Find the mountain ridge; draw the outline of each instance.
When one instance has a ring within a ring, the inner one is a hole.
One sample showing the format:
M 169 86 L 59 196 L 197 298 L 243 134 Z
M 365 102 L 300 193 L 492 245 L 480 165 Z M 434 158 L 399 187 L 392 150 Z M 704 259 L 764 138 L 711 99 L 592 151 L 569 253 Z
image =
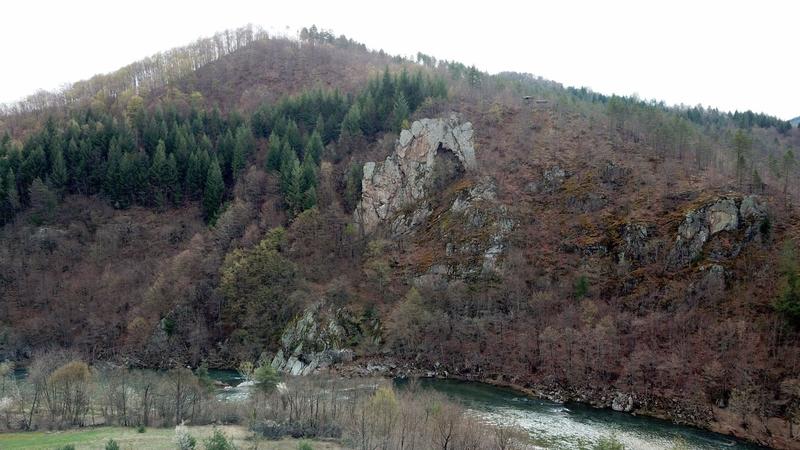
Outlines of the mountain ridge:
M 794 201 L 798 194 L 785 148 L 800 148 L 798 130 L 786 130 L 778 119 L 752 113 L 735 115 L 704 108 L 684 109 L 572 88 L 524 74 L 489 75 L 454 62 L 416 62 L 371 51 L 348 40 L 307 32 L 305 40 L 259 39 L 145 93 L 102 86 L 90 98 L 49 108 L 49 117 L 27 108 L 4 116 L 4 128 L 14 136 L 0 140 L 3 227 L 0 233 L 1 273 L 0 358 L 25 360 L 50 343 L 81 351 L 88 360 L 109 360 L 136 367 L 208 366 L 229 368 L 267 352 L 284 367 L 326 359 L 315 352 L 334 347 L 359 363 L 388 358 L 413 369 L 520 386 L 528 390 L 609 407 L 618 396 L 635 411 L 701 426 L 782 448 L 797 448 L 788 430 L 797 396 L 791 391 L 800 340 L 786 312 L 775 306 L 787 286 L 780 261 L 783 247 L 800 236 Z M 462 172 L 446 154 L 449 143 L 437 142 L 418 178 L 429 184 L 413 202 L 393 205 L 384 221 L 365 232 L 352 217 L 359 204 L 393 191 L 372 182 L 365 163 L 385 161 L 410 141 L 417 120 L 452 117 L 469 126 L 476 169 Z M 513 223 L 493 259 L 496 270 L 482 271 L 498 223 Z M 314 323 L 338 325 L 318 336 Z

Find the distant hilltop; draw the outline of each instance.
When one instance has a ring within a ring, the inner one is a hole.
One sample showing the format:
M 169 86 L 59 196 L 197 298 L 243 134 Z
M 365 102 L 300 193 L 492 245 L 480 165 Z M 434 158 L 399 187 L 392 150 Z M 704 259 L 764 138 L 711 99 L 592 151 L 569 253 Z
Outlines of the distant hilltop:
M 793 125 L 791 126 L 797 127 L 800 122 L 800 116 L 793 118 L 792 120 L 791 118 L 790 123 Z

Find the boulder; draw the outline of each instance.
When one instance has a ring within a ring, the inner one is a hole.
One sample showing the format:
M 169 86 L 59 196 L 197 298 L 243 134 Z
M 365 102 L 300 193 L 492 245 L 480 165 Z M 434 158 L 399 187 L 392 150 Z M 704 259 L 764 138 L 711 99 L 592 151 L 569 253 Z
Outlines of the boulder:
M 615 396 L 612 401 L 611 407 L 614 411 L 625 412 L 631 412 L 634 408 L 634 400 L 632 395 L 619 392 Z
M 448 119 L 422 119 L 413 123 L 410 130 L 403 130 L 396 143 L 395 151 L 382 163 L 369 162 L 364 165 L 362 183 L 362 197 L 354 213 L 354 219 L 366 233 L 372 232 L 382 222 L 391 218 L 402 209 L 425 198 L 476 167 L 472 125 L 468 122 L 460 123 L 455 116 Z M 422 214 L 415 221 L 423 220 L 426 216 Z
M 723 231 L 732 231 L 738 229 L 738 209 L 734 200 L 729 198 L 723 198 L 707 207 L 706 214 L 706 219 L 708 226 L 708 231 L 709 235 L 713 235 Z

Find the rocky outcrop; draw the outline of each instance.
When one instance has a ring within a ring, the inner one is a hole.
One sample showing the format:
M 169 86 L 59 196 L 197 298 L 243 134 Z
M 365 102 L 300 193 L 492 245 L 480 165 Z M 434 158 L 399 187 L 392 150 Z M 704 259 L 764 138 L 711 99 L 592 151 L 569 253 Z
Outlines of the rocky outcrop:
M 608 197 L 604 194 L 596 192 L 586 192 L 579 195 L 572 195 L 567 198 L 566 205 L 571 211 L 577 214 L 591 213 L 598 211 L 603 208 L 608 204 Z
M 456 264 L 453 269 L 456 274 L 461 277 L 478 274 L 486 275 L 495 272 L 498 267 L 498 260 L 507 246 L 507 238 L 513 227 L 513 222 L 505 206 L 498 204 L 495 184 L 489 179 L 484 179 L 474 186 L 461 192 L 453 202 L 448 212 L 452 216 L 450 220 L 460 224 L 459 232 L 453 234 L 466 234 L 470 239 L 447 239 L 446 252 L 447 257 L 455 257 L 459 261 L 468 261 L 468 264 Z
M 543 171 L 540 182 L 533 181 L 527 184 L 525 190 L 530 193 L 545 193 L 549 194 L 557 191 L 561 188 L 569 174 L 562 166 L 555 165 Z
M 341 309 L 335 310 L 327 307 L 321 302 L 308 307 L 294 322 L 287 326 L 281 337 L 281 348 L 274 357 L 271 364 L 276 370 L 293 375 L 307 375 L 336 363 L 352 361 L 354 354 L 352 350 L 344 347 L 350 338 L 358 333 L 356 321 L 349 313 Z
M 618 165 L 610 161 L 607 161 L 600 173 L 600 178 L 602 182 L 613 187 L 621 187 L 625 185 L 631 173 L 631 169 Z
M 488 178 L 484 178 L 456 193 L 448 206 L 437 208 L 436 217 L 429 219 L 434 222 L 428 226 L 438 232 L 437 241 L 444 244 L 444 255 L 415 279 L 415 285 L 438 289 L 445 289 L 449 279 L 463 279 L 494 275 L 500 271 L 500 261 L 508 245 L 508 238 L 515 224 L 506 207 L 498 202 L 495 182 Z M 411 226 L 410 215 L 402 215 L 397 218 L 405 218 L 402 227 L 407 229 Z M 397 220 L 391 228 L 398 229 Z
M 766 209 L 756 196 L 748 196 L 741 200 L 735 197 L 722 196 L 686 213 L 684 220 L 679 226 L 675 244 L 669 255 L 667 265 L 671 269 L 679 269 L 687 266 L 701 256 L 706 245 L 713 236 L 723 232 L 744 232 L 741 236 L 734 240 L 731 246 L 715 249 L 709 252 L 714 260 L 718 260 L 736 256 L 744 243 L 748 242 L 761 232 L 767 216 Z
M 480 178 L 470 174 L 476 167 L 472 127 L 470 123 L 460 123 L 454 116 L 448 119 L 424 119 L 413 123 L 410 130 L 402 130 L 394 152 L 382 163 L 365 163 L 362 183 L 362 196 L 353 217 L 367 234 L 382 225 L 394 238 L 402 239 L 424 228 L 436 234 L 427 237 L 444 246 L 432 252 L 436 257 L 418 278 L 420 285 L 445 286 L 447 279 L 494 273 L 507 244 L 507 238 L 513 226 L 507 208 L 498 202 L 496 184 L 490 177 Z M 563 170 L 552 177 L 563 179 Z
M 422 119 L 413 123 L 410 130 L 403 130 L 396 143 L 395 151 L 382 163 L 368 162 L 363 166 L 362 197 L 354 213 L 355 220 L 366 233 L 370 233 L 382 222 L 392 218 L 405 207 L 424 199 L 432 193 L 445 187 L 468 171 L 474 170 L 476 165 L 472 125 L 468 122 L 460 124 L 454 116 L 449 119 Z M 417 225 L 425 220 L 430 211 L 424 208 L 417 208 L 419 214 L 411 219 Z
M 629 222 L 624 225 L 620 233 L 621 242 L 617 253 L 619 264 L 631 264 L 638 265 L 651 262 L 654 258 L 655 251 L 651 227 L 643 223 Z
M 614 397 L 611 403 L 611 407 L 614 411 L 625 412 L 629 412 L 633 411 L 634 407 L 634 399 L 632 395 L 619 392 Z

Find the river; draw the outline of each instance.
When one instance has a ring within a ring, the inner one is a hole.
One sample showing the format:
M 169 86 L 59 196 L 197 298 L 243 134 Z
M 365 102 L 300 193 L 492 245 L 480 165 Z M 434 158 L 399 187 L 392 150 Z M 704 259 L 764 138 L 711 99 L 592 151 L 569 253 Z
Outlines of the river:
M 481 383 L 442 379 L 424 378 L 419 380 L 420 387 L 440 392 L 463 404 L 474 415 L 488 422 L 501 425 L 515 425 L 527 431 L 536 445 L 546 449 L 563 450 L 580 450 L 589 448 L 601 438 L 613 435 L 631 450 L 668 450 L 674 448 L 698 450 L 715 450 L 719 449 L 748 450 L 767 449 L 728 436 L 706 431 L 692 427 L 677 425 L 667 421 L 591 407 L 579 404 L 561 404 L 545 400 L 532 398 L 511 389 Z M 237 401 L 248 397 L 250 387 L 246 384 L 237 386 L 243 381 L 237 372 L 229 370 L 210 370 L 211 377 L 231 386 L 219 391 L 217 397 L 224 401 Z M 405 384 L 405 380 L 395 380 L 396 385 L 401 389 Z M 19 379 L 25 377 L 25 370 L 18 370 Z M 682 446 L 676 447 L 679 442 Z
M 515 425 L 527 431 L 537 446 L 548 449 L 563 450 L 579 450 L 589 448 L 601 438 L 613 435 L 631 450 L 668 450 L 674 448 L 700 450 L 730 449 L 737 450 L 753 450 L 765 448 L 727 436 L 692 427 L 677 425 L 667 421 L 629 414 L 606 409 L 598 409 L 579 404 L 563 404 L 532 398 L 511 389 L 481 383 L 442 379 L 424 378 L 419 380 L 420 387 L 440 392 L 463 404 L 471 413 L 488 422 L 503 425 Z M 220 399 L 234 401 L 248 396 L 248 386 L 226 388 L 218 394 Z M 234 386 L 242 379 L 233 371 L 211 371 L 212 377 Z M 404 380 L 396 380 L 395 384 L 401 389 L 406 384 Z
M 544 400 L 530 398 L 514 390 L 479 383 L 437 379 L 423 379 L 419 381 L 423 388 L 439 391 L 464 404 L 472 413 L 489 422 L 506 425 L 516 425 L 526 430 L 537 445 L 544 448 L 570 450 L 585 449 L 603 437 L 614 435 L 631 450 L 670 449 L 680 442 L 683 448 L 703 450 L 720 449 L 760 449 L 764 448 L 723 435 L 685 426 L 676 425 L 669 422 L 605 409 L 598 409 L 578 404 L 560 404 Z

